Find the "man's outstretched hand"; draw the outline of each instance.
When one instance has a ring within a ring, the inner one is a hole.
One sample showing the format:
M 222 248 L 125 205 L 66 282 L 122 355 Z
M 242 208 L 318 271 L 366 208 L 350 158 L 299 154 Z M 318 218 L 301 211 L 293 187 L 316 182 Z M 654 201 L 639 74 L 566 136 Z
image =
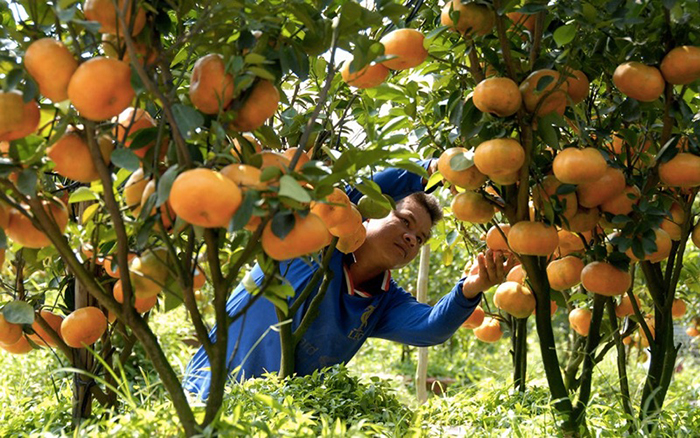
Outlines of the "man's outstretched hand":
M 476 261 L 478 269 L 472 268 L 463 285 L 462 291 L 465 297 L 469 299 L 473 298 L 481 292 L 486 290 L 495 285 L 503 282 L 507 274 L 516 264 L 516 258 L 511 254 L 505 257 L 502 251 L 494 251 L 487 249 L 485 253 L 479 253 Z

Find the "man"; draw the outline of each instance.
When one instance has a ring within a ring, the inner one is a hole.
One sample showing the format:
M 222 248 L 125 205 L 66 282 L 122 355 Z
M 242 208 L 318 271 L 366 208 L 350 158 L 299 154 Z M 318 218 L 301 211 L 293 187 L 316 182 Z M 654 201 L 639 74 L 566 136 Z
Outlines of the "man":
M 420 303 L 391 279 L 391 270 L 405 266 L 416 257 L 421 247 L 429 238 L 432 226 L 442 218 L 442 212 L 435 198 L 423 192 L 425 181 L 418 175 L 399 169 L 388 169 L 375 175 L 374 180 L 384 192 L 397 200 L 397 207 L 386 218 L 366 220 L 367 236 L 363 245 L 352 254 L 345 255 L 337 251 L 333 254 L 329 267 L 334 274 L 320 307 L 319 317 L 313 322 L 297 346 L 295 360 L 297 374 L 305 375 L 323 367 L 349 361 L 368 337 L 378 337 L 417 346 L 435 345 L 446 341 L 470 315 L 481 299 L 481 292 L 502 281 L 512 261 L 505 262 L 502 254 L 489 251 L 478 255 L 478 272 L 458 281 L 454 288 L 434 306 Z M 260 298 L 229 327 L 228 364 L 229 372 L 240 367 L 236 378 L 242 379 L 259 376 L 265 372 L 278 371 L 280 366 L 280 337 L 271 327 L 279 324 L 272 302 Z M 189 391 L 203 398 L 208 397 L 210 376 L 208 357 L 201 347 L 188 365 L 183 385 Z M 303 290 L 319 266 L 301 258 L 280 263 L 280 272 L 298 294 Z M 252 297 L 241 283 L 233 292 L 227 304 L 227 310 L 231 316 L 245 306 Z M 291 315 L 294 330 L 317 292 L 313 292 L 296 315 Z M 259 287 L 265 276 L 257 264 L 250 273 Z M 428 160 L 420 163 L 431 173 L 436 164 Z M 353 189 L 349 194 L 351 201 L 357 202 L 361 194 Z

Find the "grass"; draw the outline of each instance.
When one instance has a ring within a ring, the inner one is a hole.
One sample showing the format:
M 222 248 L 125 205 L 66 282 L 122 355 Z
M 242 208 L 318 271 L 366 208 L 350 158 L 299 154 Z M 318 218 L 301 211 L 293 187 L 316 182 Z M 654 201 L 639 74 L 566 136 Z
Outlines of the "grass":
M 535 335 L 531 335 L 527 391 L 522 394 L 513 392 L 508 340 L 486 345 L 476 341 L 469 331 L 462 330 L 445 344 L 430 349 L 429 376 L 454 378 L 456 382 L 447 388 L 445 396 L 433 396 L 422 407 L 416 403 L 414 383 L 416 349 L 409 347 L 407 358 L 401 359 L 406 347 L 386 341 L 372 339 L 345 368 L 333 368 L 323 377 L 318 374 L 283 382 L 276 378 L 259 379 L 229 386 L 221 417 L 203 436 L 213 435 L 214 430 L 227 436 L 464 436 L 476 433 L 485 436 L 556 436 L 559 430 L 551 408 Z M 0 436 L 68 436 L 74 434 L 70 426 L 71 402 L 71 380 L 56 356 L 47 350 L 39 350 L 24 356 L 0 355 Z M 148 366 L 143 353 L 139 348 L 124 367 L 126 392 L 131 396 L 121 398 L 116 410 L 107 410 L 95 403 L 92 419 L 82 424 L 76 436 L 175 436 L 179 434 L 178 421 L 156 374 Z M 700 434 L 700 374 L 698 361 L 686 357 L 683 371 L 675 375 L 655 436 L 691 436 Z M 617 374 L 612 353 L 596 369 L 593 394 L 588 412 L 589 427 L 595 436 L 620 436 L 626 428 L 626 420 L 617 397 Z M 180 341 L 190 333 L 180 309 L 170 313 L 154 315 L 153 326 L 177 372 L 182 373 L 193 350 Z M 643 367 L 632 356 L 629 367 L 633 397 L 638 400 L 645 374 Z M 202 406 L 196 406 L 197 415 L 203 415 Z

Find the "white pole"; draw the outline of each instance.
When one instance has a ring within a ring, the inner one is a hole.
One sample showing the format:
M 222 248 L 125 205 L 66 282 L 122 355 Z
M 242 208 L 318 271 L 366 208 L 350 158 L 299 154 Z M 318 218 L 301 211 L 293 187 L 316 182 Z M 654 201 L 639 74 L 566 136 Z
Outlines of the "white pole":
M 428 359 L 428 347 L 418 347 L 418 358 L 415 382 L 416 382 L 417 398 L 421 404 L 427 401 L 427 390 L 426 386 Z M 417 300 L 422 303 L 427 302 L 427 294 L 429 269 L 430 249 L 429 245 L 424 245 L 421 249 L 419 271 L 417 285 Z

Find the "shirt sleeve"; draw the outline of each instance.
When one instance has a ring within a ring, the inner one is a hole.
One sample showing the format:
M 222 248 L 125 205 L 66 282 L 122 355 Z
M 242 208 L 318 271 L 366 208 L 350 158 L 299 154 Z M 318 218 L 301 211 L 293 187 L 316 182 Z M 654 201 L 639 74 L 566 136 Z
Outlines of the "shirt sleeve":
M 463 279 L 461 279 L 448 294 L 441 299 L 433 306 L 418 302 L 413 296 L 401 288 L 392 281 L 392 287 L 390 291 L 390 306 L 383 314 L 382 318 L 371 336 L 399 342 L 416 346 L 429 346 L 442 343 L 449 339 L 460 326 L 471 314 L 481 301 L 482 293 L 471 299 L 467 299 L 462 292 Z
M 397 202 L 413 193 L 424 190 L 423 178 L 421 176 L 404 169 L 392 168 L 388 168 L 374 174 L 373 181 L 379 185 L 383 193 L 390 196 Z M 351 201 L 356 204 L 363 195 L 360 191 L 348 185 L 346 191 Z M 432 160 L 431 158 L 426 160 L 420 160 L 416 162 L 427 170 Z

